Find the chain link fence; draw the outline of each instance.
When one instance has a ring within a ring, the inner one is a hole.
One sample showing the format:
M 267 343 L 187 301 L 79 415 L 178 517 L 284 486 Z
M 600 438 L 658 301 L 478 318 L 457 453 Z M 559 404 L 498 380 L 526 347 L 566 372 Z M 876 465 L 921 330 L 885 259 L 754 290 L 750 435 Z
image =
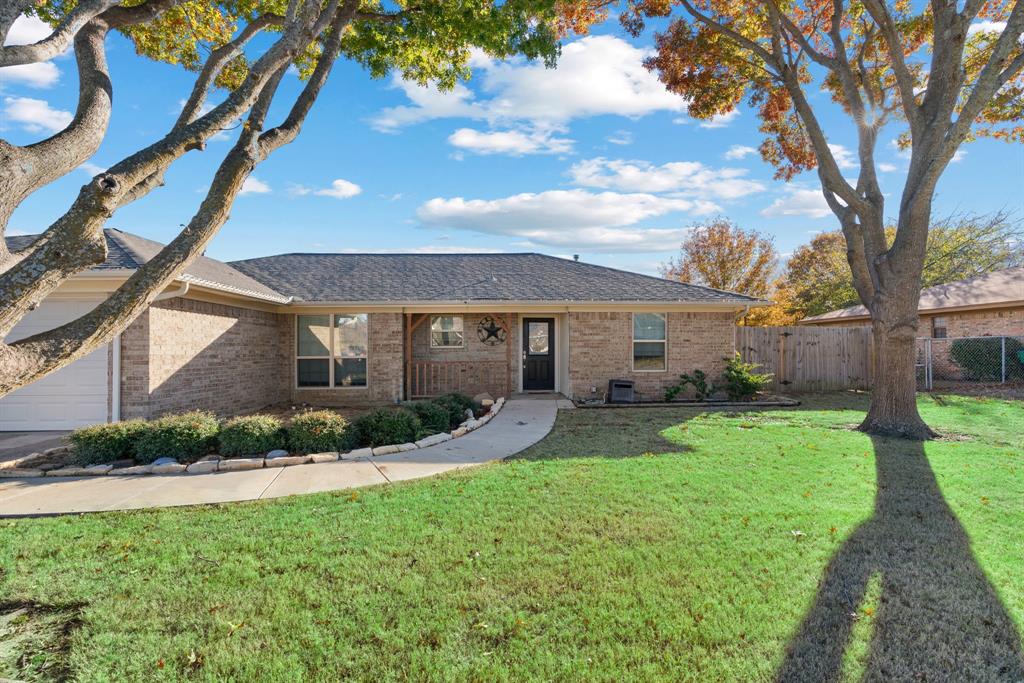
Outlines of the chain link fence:
M 998 388 L 1010 386 L 1024 386 L 1024 336 L 983 336 L 985 337 L 923 338 L 917 340 L 917 376 L 919 389 L 929 391 Z

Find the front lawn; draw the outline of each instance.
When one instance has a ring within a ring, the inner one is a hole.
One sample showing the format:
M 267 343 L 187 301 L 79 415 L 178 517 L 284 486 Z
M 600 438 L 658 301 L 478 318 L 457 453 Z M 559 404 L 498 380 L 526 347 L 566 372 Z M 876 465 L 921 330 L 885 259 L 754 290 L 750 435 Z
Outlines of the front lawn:
M 0 522 L 0 675 L 21 679 L 131 680 L 628 681 L 894 680 L 1018 680 L 1024 678 L 1024 447 L 1024 404 L 957 397 L 921 398 L 924 419 L 950 437 L 923 445 L 872 439 L 849 429 L 864 413 L 863 396 L 807 397 L 802 408 L 715 413 L 681 407 L 562 411 L 553 434 L 515 460 L 429 480 L 270 502 Z

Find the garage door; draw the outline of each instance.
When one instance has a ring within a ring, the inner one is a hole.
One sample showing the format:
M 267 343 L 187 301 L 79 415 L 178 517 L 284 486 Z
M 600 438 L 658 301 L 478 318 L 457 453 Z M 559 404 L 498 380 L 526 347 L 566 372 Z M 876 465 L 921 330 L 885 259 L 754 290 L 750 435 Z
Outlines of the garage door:
M 0 398 L 0 431 L 63 430 L 103 422 L 107 420 L 107 347 L 103 346 L 95 352 L 44 378 Z M 98 301 L 47 301 L 30 313 L 13 329 L 7 341 L 14 341 L 55 327 L 74 319 L 96 306 Z

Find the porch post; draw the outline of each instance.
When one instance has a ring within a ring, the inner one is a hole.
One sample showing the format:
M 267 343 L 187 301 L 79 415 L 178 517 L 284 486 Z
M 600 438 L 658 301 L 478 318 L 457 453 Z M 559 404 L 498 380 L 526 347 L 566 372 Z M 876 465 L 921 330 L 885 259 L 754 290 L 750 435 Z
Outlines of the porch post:
M 413 328 L 412 326 L 413 314 L 407 313 L 405 317 L 405 327 L 404 360 L 405 367 L 404 369 L 405 379 L 404 396 L 405 400 L 411 400 L 412 390 L 411 384 L 412 380 L 412 336 Z

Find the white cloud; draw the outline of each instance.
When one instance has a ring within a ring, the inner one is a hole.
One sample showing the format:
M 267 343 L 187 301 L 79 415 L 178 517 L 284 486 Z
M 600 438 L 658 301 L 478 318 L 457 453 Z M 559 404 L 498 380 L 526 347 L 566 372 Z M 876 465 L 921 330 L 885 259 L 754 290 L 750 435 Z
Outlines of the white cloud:
M 968 35 L 970 36 L 981 33 L 997 33 L 1001 34 L 1005 29 L 1007 25 L 1005 21 L 997 21 L 985 20 L 983 21 L 975 22 L 970 25 L 968 29 Z
M 758 150 L 754 147 L 741 145 L 732 145 L 724 156 L 728 160 L 738 160 L 757 153 Z
M 829 149 L 839 168 L 842 169 L 849 169 L 858 168 L 859 164 L 851 151 L 842 145 L 836 144 L 828 144 Z
M 506 122 L 528 122 L 537 130 L 560 126 L 575 118 L 607 114 L 631 117 L 639 117 L 658 111 L 684 112 L 686 105 L 682 98 L 667 91 L 642 62 L 650 53 L 613 36 L 588 36 L 564 45 L 557 69 L 546 69 L 543 64 L 516 60 L 499 62 L 481 57 L 475 59 L 476 75 L 480 77 L 480 98 L 462 83 L 446 93 L 398 80 L 396 84 L 410 100 L 411 104 L 387 108 L 377 113 L 369 122 L 376 130 L 393 132 L 406 125 L 437 118 L 463 117 L 495 123 Z
M 551 131 L 540 131 L 528 132 L 520 130 L 499 130 L 484 132 L 469 128 L 462 128 L 455 131 L 448 139 L 453 146 L 483 155 L 498 154 L 507 154 L 513 156 L 520 156 L 528 154 L 561 154 L 571 152 L 574 140 L 565 138 L 555 137 Z
M 606 138 L 607 142 L 617 145 L 628 145 L 633 143 L 633 136 L 631 132 L 624 130 L 618 130 Z
M 345 199 L 353 197 L 361 193 L 362 189 L 359 185 L 343 179 L 336 179 L 332 182 L 330 187 L 314 191 L 314 195 L 332 197 L 338 199 Z
M 84 162 L 78 166 L 78 169 L 86 173 L 91 176 L 95 176 L 106 171 L 106 168 L 89 162 Z
M 379 197 L 386 200 L 390 202 L 398 201 L 403 197 L 403 193 L 395 193 L 391 194 L 378 194 Z
M 640 221 L 674 212 L 687 212 L 693 214 L 708 214 L 719 210 L 718 206 L 710 202 L 658 196 L 645 193 L 590 192 L 583 190 L 556 190 L 537 193 L 525 193 L 494 200 L 467 200 L 461 197 L 432 199 L 419 207 L 417 215 L 424 224 L 435 227 L 446 227 L 526 240 L 529 245 L 544 245 L 586 250 L 637 251 L 656 251 L 672 248 L 680 241 L 687 229 L 642 228 L 634 225 Z
M 249 176 L 244 182 L 240 192 L 241 195 L 254 194 L 263 194 L 270 193 L 271 189 L 269 185 L 253 176 Z
M 699 162 L 672 162 L 657 166 L 644 161 L 609 160 L 599 157 L 575 163 L 569 170 L 573 183 L 581 186 L 632 192 L 675 192 L 690 195 L 720 199 L 733 199 L 765 190 L 761 183 L 744 178 L 748 170 L 735 168 L 712 169 Z
M 761 211 L 761 216 L 770 217 L 804 216 L 815 218 L 822 218 L 832 213 L 821 190 L 792 185 L 785 188 L 785 196 L 775 200 L 772 204 Z
M 880 162 L 878 165 L 878 170 L 886 173 L 890 172 L 894 172 L 899 168 L 894 164 L 884 162 Z
M 726 127 L 736 118 L 740 115 L 740 109 L 735 109 L 727 113 L 715 115 L 710 119 L 700 121 L 699 126 L 706 129 L 716 129 Z
M 967 151 L 962 149 L 958 149 L 954 154 L 949 163 L 957 163 L 963 160 L 967 156 Z
M 22 97 L 5 97 L 4 102 L 4 116 L 7 120 L 19 123 L 25 130 L 35 133 L 55 133 L 65 128 L 73 119 L 72 112 L 51 108 L 45 100 Z
M 290 183 L 287 185 L 286 192 L 292 198 L 311 195 L 332 197 L 338 199 L 345 199 L 353 197 L 361 193 L 363 189 L 358 185 L 343 179 L 335 179 L 328 188 L 314 189 L 300 184 Z M 396 195 L 397 198 L 402 195 Z
M 58 82 L 60 75 L 60 70 L 51 62 L 41 62 L 0 68 L 0 84 L 15 83 L 35 88 L 50 88 Z
M 24 45 L 33 44 L 47 37 L 52 33 L 52 29 L 47 23 L 36 17 L 32 16 L 21 15 L 12 24 L 3 45 Z

